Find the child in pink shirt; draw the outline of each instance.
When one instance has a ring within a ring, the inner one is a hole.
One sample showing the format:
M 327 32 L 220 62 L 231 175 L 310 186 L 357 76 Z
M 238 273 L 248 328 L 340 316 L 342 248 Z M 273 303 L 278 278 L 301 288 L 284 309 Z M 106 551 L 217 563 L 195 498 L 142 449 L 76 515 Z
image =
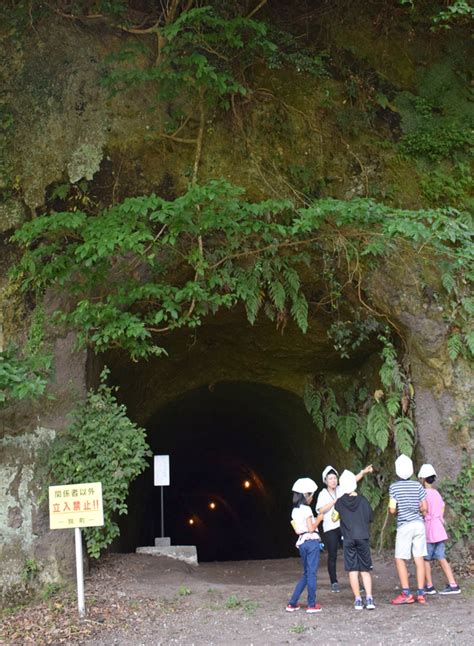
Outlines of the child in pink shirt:
M 431 464 L 423 464 L 417 476 L 421 479 L 426 492 L 427 511 L 424 517 L 425 525 L 427 548 L 427 556 L 424 557 L 425 561 L 425 573 L 426 579 L 425 590 L 425 594 L 436 594 L 437 592 L 433 585 L 430 561 L 437 559 L 448 581 L 448 585 L 440 592 L 440 594 L 459 594 L 461 591 L 454 578 L 452 570 L 445 557 L 445 542 L 448 538 L 444 524 L 444 502 L 440 494 L 433 486 L 436 476 L 436 472 Z

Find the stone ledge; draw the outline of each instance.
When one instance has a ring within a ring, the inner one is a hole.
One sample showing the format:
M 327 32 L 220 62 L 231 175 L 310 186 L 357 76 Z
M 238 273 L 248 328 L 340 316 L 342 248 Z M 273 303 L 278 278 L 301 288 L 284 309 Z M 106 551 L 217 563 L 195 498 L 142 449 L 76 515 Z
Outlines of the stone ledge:
M 198 565 L 196 546 L 162 546 L 158 547 L 148 546 L 143 547 L 139 547 L 136 549 L 136 553 L 153 555 L 158 556 L 166 556 L 175 559 L 180 560 L 192 565 Z

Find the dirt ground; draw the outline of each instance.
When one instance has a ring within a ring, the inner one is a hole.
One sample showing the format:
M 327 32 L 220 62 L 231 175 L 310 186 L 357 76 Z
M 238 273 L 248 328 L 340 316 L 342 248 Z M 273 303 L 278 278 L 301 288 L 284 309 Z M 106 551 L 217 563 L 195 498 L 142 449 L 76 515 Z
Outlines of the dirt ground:
M 376 610 L 354 611 L 347 578 L 339 562 L 340 593 L 331 593 L 324 553 L 318 574 L 318 600 L 324 609 L 319 614 L 307 615 L 303 609 L 291 614 L 283 610 L 300 573 L 299 559 L 204 563 L 194 567 L 165 557 L 128 554 L 107 556 L 92 569 L 86 580 L 86 603 L 88 610 L 86 619 L 78 621 L 74 594 L 61 591 L 38 604 L 13 610 L 2 618 L 2 644 L 83 644 L 87 646 L 124 645 L 222 645 L 231 644 L 254 645 L 293 644 L 310 641 L 326 644 L 401 644 L 460 645 L 474 644 L 473 610 L 474 578 L 467 575 L 459 579 L 463 594 L 452 596 L 429 596 L 426 605 L 394 607 L 389 602 L 397 593 L 397 580 L 392 559 L 387 556 L 375 556 L 373 577 Z M 445 587 L 442 572 L 436 568 L 433 579 L 438 588 Z

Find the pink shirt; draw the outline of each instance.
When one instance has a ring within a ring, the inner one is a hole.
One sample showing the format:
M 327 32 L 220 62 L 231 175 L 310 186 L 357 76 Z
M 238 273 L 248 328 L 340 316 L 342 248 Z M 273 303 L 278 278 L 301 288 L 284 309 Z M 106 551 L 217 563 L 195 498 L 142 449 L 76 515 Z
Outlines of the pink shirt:
M 428 511 L 424 518 L 425 522 L 426 538 L 427 543 L 435 543 L 447 540 L 448 537 L 444 525 L 444 503 L 442 498 L 438 491 L 434 489 L 426 489 L 428 510 Z

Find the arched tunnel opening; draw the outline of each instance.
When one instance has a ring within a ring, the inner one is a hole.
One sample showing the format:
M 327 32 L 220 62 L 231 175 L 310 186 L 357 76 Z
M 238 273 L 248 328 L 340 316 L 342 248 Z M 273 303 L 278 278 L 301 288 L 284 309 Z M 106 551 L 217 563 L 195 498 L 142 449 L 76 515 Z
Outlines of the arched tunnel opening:
M 147 425 L 148 439 L 153 455 L 170 455 L 170 487 L 164 487 L 164 532 L 175 545 L 196 545 L 200 561 L 280 558 L 294 555 L 295 536 L 289 522 L 291 506 L 291 484 L 300 476 L 318 474 L 330 458 L 327 447 L 317 432 L 301 398 L 287 390 L 263 384 L 243 381 L 212 384 L 186 392 L 159 409 L 150 419 Z M 161 490 L 153 484 L 153 469 L 149 468 L 132 484 L 128 500 L 129 514 L 120 518 L 121 536 L 115 549 L 128 552 L 139 546 L 154 545 L 154 538 L 161 536 Z

